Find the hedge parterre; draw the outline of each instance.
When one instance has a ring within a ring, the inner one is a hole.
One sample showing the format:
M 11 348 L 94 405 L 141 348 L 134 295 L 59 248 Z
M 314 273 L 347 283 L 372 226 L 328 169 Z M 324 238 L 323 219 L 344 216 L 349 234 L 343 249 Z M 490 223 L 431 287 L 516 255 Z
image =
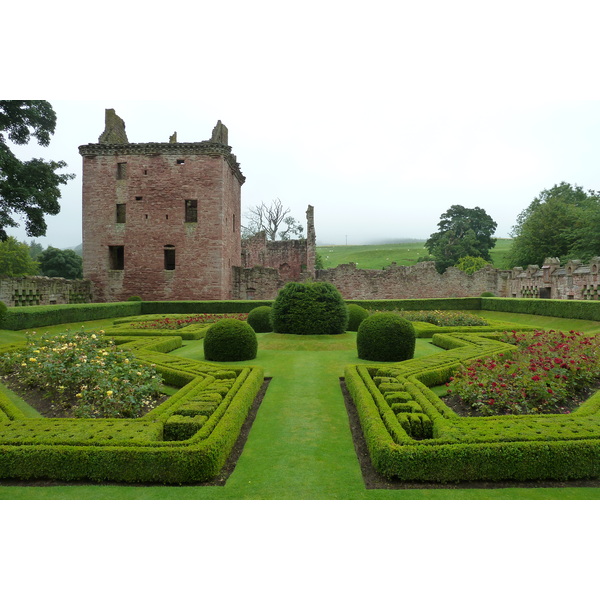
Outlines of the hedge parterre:
M 346 384 L 355 403 L 374 467 L 387 478 L 408 481 L 448 482 L 482 480 L 491 481 L 514 480 L 562 480 L 600 477 L 600 393 L 595 394 L 570 414 L 512 415 L 485 417 L 460 417 L 430 388 L 445 385 L 461 366 L 479 360 L 497 359 L 514 351 L 514 346 L 500 340 L 501 333 L 463 333 L 433 335 L 433 343 L 448 350 L 444 353 L 387 365 L 352 365 L 345 369 Z
M 0 478 L 108 481 L 180 484 L 206 481 L 215 477 L 224 465 L 264 379 L 263 369 L 259 367 L 223 367 L 164 354 L 182 345 L 181 336 L 165 337 L 117 337 L 113 339 L 118 346 L 133 352 L 142 366 L 156 368 L 166 384 L 180 388 L 173 396 L 145 415 L 136 419 L 61 419 L 27 418 L 4 394 L 0 394 Z M 13 350 L 14 345 L 0 350 Z

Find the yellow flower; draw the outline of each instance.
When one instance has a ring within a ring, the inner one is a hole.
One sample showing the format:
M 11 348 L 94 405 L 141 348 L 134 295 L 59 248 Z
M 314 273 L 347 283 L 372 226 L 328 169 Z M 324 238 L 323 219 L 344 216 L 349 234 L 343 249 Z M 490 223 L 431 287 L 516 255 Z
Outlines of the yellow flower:
M 31 362 L 37 362 L 37 359 L 33 357 L 30 357 L 29 360 Z
M 109 397 L 113 395 L 113 391 L 112 390 L 108 390 L 106 393 Z

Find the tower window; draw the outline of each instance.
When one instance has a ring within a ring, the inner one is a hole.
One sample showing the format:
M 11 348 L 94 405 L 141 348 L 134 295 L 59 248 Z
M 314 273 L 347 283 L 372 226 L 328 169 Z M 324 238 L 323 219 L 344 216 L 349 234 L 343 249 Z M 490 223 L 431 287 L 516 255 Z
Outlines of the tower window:
M 175 270 L 175 247 L 172 245 L 164 245 L 164 270 Z
M 198 221 L 197 208 L 197 200 L 193 199 L 185 200 L 185 223 L 194 223 Z
M 135 196 L 135 200 L 138 201 L 142 201 L 143 199 L 143 197 L 141 196 Z
M 122 180 L 127 178 L 127 163 L 125 162 L 119 162 L 121 163 L 117 163 L 117 178 L 118 180 Z
M 177 165 L 181 165 L 185 164 L 185 159 L 177 159 L 176 162 Z
M 117 204 L 116 207 L 116 223 L 126 223 L 126 204 Z
M 109 266 L 110 270 L 124 270 L 124 246 L 109 246 Z

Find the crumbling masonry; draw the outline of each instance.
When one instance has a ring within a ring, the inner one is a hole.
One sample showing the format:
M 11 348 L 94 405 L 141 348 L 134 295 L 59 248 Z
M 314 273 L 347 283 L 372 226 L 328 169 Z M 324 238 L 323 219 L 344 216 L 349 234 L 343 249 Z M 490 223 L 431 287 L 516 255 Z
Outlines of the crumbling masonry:
M 526 269 L 501 270 L 487 267 L 470 276 L 454 267 L 439 275 L 431 262 L 404 267 L 393 265 L 383 270 L 362 270 L 351 264 L 324 270 L 315 270 L 316 242 L 313 206 L 307 207 L 307 239 L 269 242 L 263 232 L 248 240 L 241 240 L 241 187 L 246 180 L 228 142 L 228 130 L 219 120 L 208 141 L 179 143 L 175 132 L 166 143 L 128 143 L 124 121 L 111 109 L 106 109 L 105 129 L 97 143 L 79 147 L 83 160 L 83 251 L 84 277 L 92 282 L 93 301 L 122 301 L 135 294 L 145 300 L 273 299 L 286 282 L 313 279 L 333 283 L 347 299 L 388 299 L 476 296 L 489 291 L 501 297 L 521 297 L 599 299 L 599 257 L 586 266 L 574 260 L 561 267 L 557 259 L 548 259 L 542 267 L 531 266 Z

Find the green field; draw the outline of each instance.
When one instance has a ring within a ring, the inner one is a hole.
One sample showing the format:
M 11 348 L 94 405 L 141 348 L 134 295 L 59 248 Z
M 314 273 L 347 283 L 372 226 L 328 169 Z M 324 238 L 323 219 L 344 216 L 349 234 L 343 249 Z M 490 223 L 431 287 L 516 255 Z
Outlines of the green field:
M 350 245 L 318 246 L 316 252 L 322 256 L 325 268 L 332 268 L 338 265 L 352 262 L 357 264 L 358 268 L 365 269 L 381 269 L 389 265 L 393 262 L 400 266 L 407 266 L 414 265 L 420 257 L 428 256 L 428 252 L 424 245 L 424 241 L 406 242 L 395 244 L 367 245 L 354 246 Z M 505 257 L 512 243 L 511 239 L 498 239 L 496 245 L 491 252 L 493 264 L 498 268 L 506 268 Z

